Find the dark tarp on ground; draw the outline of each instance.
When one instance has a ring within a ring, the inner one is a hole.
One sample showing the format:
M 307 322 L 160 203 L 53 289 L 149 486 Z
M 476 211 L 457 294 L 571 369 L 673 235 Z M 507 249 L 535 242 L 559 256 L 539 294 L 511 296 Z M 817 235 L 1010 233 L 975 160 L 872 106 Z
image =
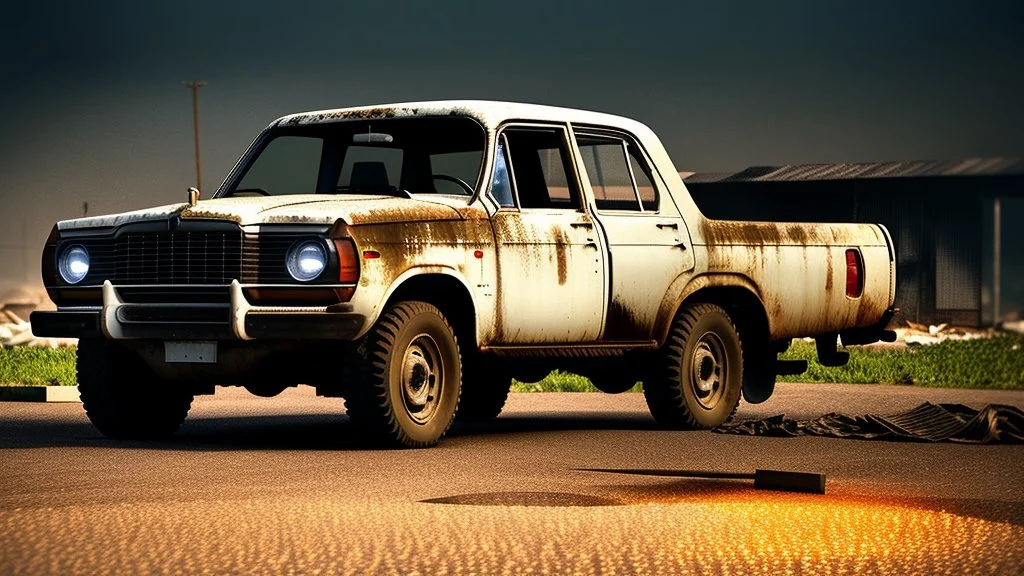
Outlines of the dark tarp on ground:
M 762 419 L 731 422 L 714 429 L 721 433 L 784 437 L 806 435 L 847 438 L 899 440 L 938 442 L 943 441 L 969 443 L 1024 443 L 1024 412 L 1013 406 L 997 404 L 988 405 L 977 411 L 965 405 L 924 403 L 908 411 L 887 415 L 870 414 L 856 417 L 831 412 L 817 419 L 797 421 L 780 415 Z

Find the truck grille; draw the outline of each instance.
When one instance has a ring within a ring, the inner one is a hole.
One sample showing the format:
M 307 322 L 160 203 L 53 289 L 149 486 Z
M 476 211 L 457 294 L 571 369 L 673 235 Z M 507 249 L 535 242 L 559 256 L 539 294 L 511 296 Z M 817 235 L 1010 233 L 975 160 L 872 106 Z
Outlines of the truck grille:
M 118 286 L 225 286 L 235 279 L 244 284 L 295 284 L 284 265 L 287 252 L 297 241 L 320 238 L 319 234 L 308 232 L 278 232 L 262 234 L 246 234 L 236 225 L 182 223 L 175 231 L 146 229 L 141 225 L 128 225 L 112 236 L 65 240 L 64 245 L 83 244 L 89 252 L 92 267 L 82 285 L 98 285 L 107 280 Z M 147 287 L 138 297 L 145 299 L 157 296 Z
M 158 234 L 124 234 L 117 241 L 118 267 L 116 275 L 119 284 L 226 284 L 239 277 L 241 253 L 241 233 L 213 232 L 173 232 Z
M 242 252 L 242 235 L 239 229 L 231 231 L 208 231 L 138 232 L 124 233 L 112 238 L 85 242 L 91 255 L 92 267 L 89 276 L 101 282 L 109 278 L 114 284 L 129 285 L 212 285 L 229 284 L 232 279 L 240 279 Z

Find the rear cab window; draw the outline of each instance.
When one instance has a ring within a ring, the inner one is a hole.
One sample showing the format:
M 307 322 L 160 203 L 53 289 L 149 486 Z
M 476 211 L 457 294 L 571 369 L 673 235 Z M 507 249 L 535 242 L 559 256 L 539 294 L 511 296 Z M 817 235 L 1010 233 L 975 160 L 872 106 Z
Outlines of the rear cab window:
M 581 159 L 591 185 L 597 209 L 603 211 L 658 212 L 658 194 L 653 182 L 651 169 L 636 144 L 629 139 L 618 135 L 599 133 L 591 133 L 580 129 L 576 134 L 576 141 L 581 155 Z

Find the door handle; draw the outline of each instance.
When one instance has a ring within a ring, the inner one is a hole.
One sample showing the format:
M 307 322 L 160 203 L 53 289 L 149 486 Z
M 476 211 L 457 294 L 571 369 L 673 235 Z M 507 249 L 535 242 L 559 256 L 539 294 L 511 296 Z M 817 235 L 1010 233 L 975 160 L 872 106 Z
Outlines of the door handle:
M 656 227 L 660 229 L 674 229 L 678 230 L 678 224 L 674 222 L 670 223 L 658 223 L 657 222 Z
M 684 251 L 688 249 L 686 244 L 684 243 L 678 243 L 673 246 L 674 248 L 678 248 Z
M 591 241 L 584 244 L 585 247 L 592 248 L 596 250 L 599 250 L 599 245 L 595 242 Z
M 588 222 L 572 222 L 569 226 L 576 228 L 586 228 L 590 229 L 593 228 L 593 224 Z

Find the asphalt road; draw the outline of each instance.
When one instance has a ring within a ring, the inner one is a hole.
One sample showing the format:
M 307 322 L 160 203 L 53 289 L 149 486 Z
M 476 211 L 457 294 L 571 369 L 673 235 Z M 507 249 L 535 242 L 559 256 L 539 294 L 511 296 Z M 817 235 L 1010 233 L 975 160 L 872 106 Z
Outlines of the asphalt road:
M 99 437 L 77 404 L 0 403 L 0 573 L 24 574 L 185 573 L 305 573 L 536 574 L 643 573 L 874 573 L 907 574 L 1024 573 L 1024 446 L 932 444 L 816 438 L 770 438 L 656 430 L 640 394 L 521 394 L 511 397 L 506 413 L 491 425 L 456 427 L 439 448 L 414 451 L 365 450 L 344 416 L 341 400 L 316 398 L 309 389 L 296 389 L 272 399 L 256 398 L 241 390 L 220 390 L 216 396 L 198 398 L 188 421 L 172 441 L 160 443 L 118 442 Z M 776 396 L 762 406 L 741 408 L 740 417 L 786 413 L 803 419 L 831 411 L 890 413 L 927 401 L 1024 405 L 1024 393 L 941 390 L 885 386 L 780 384 Z M 678 468 L 744 472 L 763 467 L 827 473 L 826 496 L 755 491 L 748 482 L 686 480 L 573 471 L 590 468 Z

